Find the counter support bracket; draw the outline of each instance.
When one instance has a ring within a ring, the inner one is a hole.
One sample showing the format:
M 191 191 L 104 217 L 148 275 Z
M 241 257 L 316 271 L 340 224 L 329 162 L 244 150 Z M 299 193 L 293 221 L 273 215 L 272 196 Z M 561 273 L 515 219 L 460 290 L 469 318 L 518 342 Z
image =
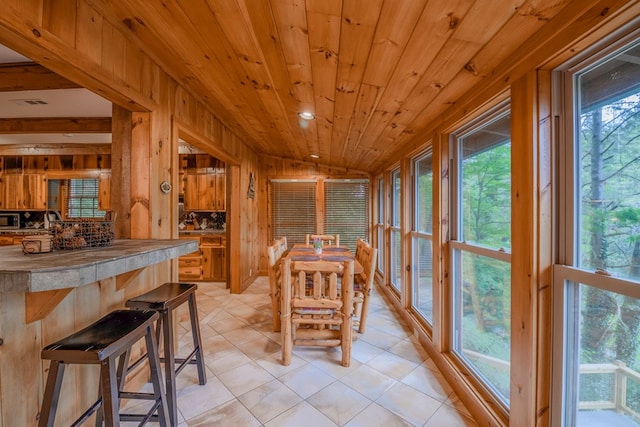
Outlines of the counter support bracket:
M 71 292 L 73 288 L 63 288 L 65 289 L 60 289 L 38 292 L 25 293 L 25 322 L 28 324 L 43 319 L 54 310 L 56 306 Z

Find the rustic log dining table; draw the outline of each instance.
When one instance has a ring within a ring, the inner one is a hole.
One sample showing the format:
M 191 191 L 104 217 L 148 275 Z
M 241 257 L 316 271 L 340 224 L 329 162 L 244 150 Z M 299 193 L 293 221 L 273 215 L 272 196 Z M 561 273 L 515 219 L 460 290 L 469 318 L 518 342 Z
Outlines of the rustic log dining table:
M 343 262 L 353 260 L 354 262 L 354 274 L 357 275 L 363 273 L 364 269 L 360 263 L 355 258 L 353 253 L 348 248 L 341 246 L 323 246 L 320 254 L 316 253 L 312 245 L 299 244 L 295 244 L 285 256 L 289 258 L 293 261 L 321 261 Z

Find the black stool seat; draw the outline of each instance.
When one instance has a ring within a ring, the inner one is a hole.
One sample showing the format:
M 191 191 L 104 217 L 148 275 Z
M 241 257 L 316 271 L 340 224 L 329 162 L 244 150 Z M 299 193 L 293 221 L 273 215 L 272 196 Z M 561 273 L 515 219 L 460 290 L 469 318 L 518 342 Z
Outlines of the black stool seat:
M 198 285 L 191 283 L 166 283 L 146 293 L 130 299 L 124 304 L 128 307 L 143 310 L 170 310 L 175 308 L 187 301 L 192 294 L 196 291 Z
M 160 373 L 160 364 L 157 352 L 157 344 L 153 332 L 153 324 L 159 317 L 158 313 L 151 311 L 118 310 L 108 314 L 85 328 L 45 347 L 40 354 L 42 359 L 51 360 L 39 423 L 39 426 L 53 426 L 65 367 L 69 364 L 100 364 L 100 395 L 97 401 L 75 421 L 73 425 L 79 425 L 97 410 L 102 408 L 98 415 L 100 420 L 103 416 L 107 425 L 119 425 L 120 420 L 143 420 L 142 424 L 151 419 L 157 419 L 163 427 L 169 424 L 168 408 Z M 143 338 L 146 342 L 154 393 L 128 393 L 123 391 L 125 376 L 122 370 L 126 365 L 132 346 Z M 125 395 L 135 394 L 140 399 L 148 399 L 156 401 L 147 414 L 119 415 L 119 400 Z M 157 416 L 152 415 L 157 411 Z
M 135 310 L 154 310 L 160 314 L 156 328 L 156 336 L 158 344 L 164 343 L 163 357 L 159 360 L 165 364 L 165 384 L 170 418 L 173 425 L 177 425 L 176 375 L 180 373 L 187 364 L 197 364 L 198 378 L 200 386 L 206 384 L 206 375 L 203 357 L 200 331 L 197 313 L 195 293 L 198 285 L 191 283 L 182 283 L 168 282 L 148 292 L 128 300 L 124 305 Z M 172 314 L 173 310 L 188 301 L 194 350 L 184 358 L 176 358 L 174 352 L 173 318 Z M 146 355 L 144 355 L 132 365 L 131 370 L 145 359 Z

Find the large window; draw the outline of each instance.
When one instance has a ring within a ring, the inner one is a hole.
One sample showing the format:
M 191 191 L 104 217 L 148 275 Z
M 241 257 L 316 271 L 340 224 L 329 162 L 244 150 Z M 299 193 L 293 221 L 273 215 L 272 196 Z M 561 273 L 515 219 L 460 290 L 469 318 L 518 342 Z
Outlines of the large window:
M 315 180 L 279 180 L 275 179 L 270 181 L 271 221 L 271 239 L 286 237 L 289 245 L 305 242 L 305 234 L 312 234 L 316 232 L 316 188 L 317 184 Z
M 454 292 L 453 327 L 453 341 L 454 351 L 475 376 L 489 388 L 499 399 L 508 404 L 510 388 L 510 372 L 511 270 L 510 266 L 511 228 L 511 204 L 510 117 L 505 107 L 453 136 L 455 158 L 455 184 L 452 189 L 455 221 L 452 230 L 451 253 Z
M 391 191 L 392 197 L 391 216 L 390 239 L 390 261 L 391 267 L 390 284 L 399 292 L 401 291 L 402 279 L 402 253 L 400 221 L 401 213 L 401 185 L 400 168 L 391 172 Z
M 384 251 L 385 247 L 384 242 L 384 235 L 385 229 L 384 225 L 385 219 L 385 208 L 386 206 L 384 194 L 385 194 L 384 179 L 379 177 L 378 182 L 378 205 L 376 223 L 376 244 L 378 249 L 377 262 L 377 268 L 380 273 L 384 275 Z
M 563 263 L 554 269 L 554 280 L 561 301 L 556 317 L 565 321 L 564 328 L 558 328 L 562 336 L 556 342 L 561 343 L 563 380 L 558 389 L 563 390 L 563 396 L 556 401 L 564 405 L 561 416 L 554 416 L 555 425 L 586 426 L 597 419 L 601 425 L 640 425 L 640 125 L 640 47 L 637 43 L 620 51 L 605 53 L 579 69 L 565 73 L 565 83 L 572 93 L 571 114 L 567 114 L 569 135 L 567 144 L 558 151 L 568 156 L 559 170 L 565 183 L 560 189 L 561 211 L 567 214 L 561 218 L 562 240 L 568 242 L 560 254 Z
M 433 261 L 432 250 L 432 238 L 433 202 L 432 198 L 433 184 L 432 155 L 429 153 L 414 160 L 413 165 L 414 179 L 412 247 L 412 288 L 413 292 L 412 305 L 429 324 L 433 324 L 433 284 L 432 265 Z
M 346 246 L 355 252 L 358 237 L 369 241 L 369 227 L 370 222 L 369 207 L 369 180 L 363 179 L 359 180 L 353 179 L 326 179 L 324 183 L 325 202 L 324 217 L 324 232 L 330 234 L 340 234 L 340 245 Z
M 306 234 L 324 233 L 333 234 L 340 234 L 340 244 L 346 246 L 355 251 L 357 238 L 362 238 L 369 241 L 370 225 L 369 194 L 369 179 L 327 179 L 323 181 L 324 189 L 324 198 L 318 195 L 318 180 L 286 179 L 271 179 L 270 184 L 270 201 L 271 229 L 270 238 L 274 239 L 286 236 L 289 244 L 304 243 Z

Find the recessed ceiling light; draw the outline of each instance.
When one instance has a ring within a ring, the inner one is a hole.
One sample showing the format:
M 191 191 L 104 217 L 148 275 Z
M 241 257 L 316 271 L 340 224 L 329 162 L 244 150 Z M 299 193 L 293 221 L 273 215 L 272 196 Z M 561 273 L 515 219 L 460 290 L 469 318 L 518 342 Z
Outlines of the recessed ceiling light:
M 305 111 L 301 112 L 299 112 L 298 115 L 302 118 L 306 120 L 311 120 L 315 119 L 315 115 L 313 113 Z
M 320 156 L 316 154 L 310 154 L 310 156 L 311 158 L 318 159 Z

